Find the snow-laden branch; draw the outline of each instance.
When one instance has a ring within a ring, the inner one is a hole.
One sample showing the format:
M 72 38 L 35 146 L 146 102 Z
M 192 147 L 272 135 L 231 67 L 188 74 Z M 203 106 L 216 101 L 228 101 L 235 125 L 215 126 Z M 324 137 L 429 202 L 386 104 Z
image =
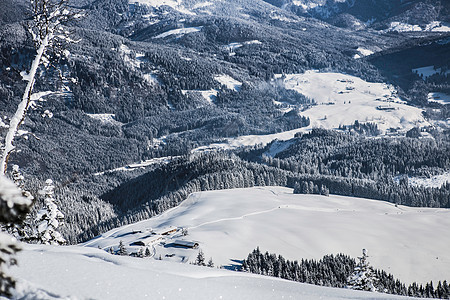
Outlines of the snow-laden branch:
M 33 88 L 37 71 L 41 64 L 47 66 L 52 60 L 50 56 L 60 58 L 64 52 L 64 45 L 71 42 L 76 42 L 69 38 L 67 31 L 64 31 L 62 24 L 70 20 L 80 18 L 82 14 L 75 14 L 69 11 L 66 7 L 67 0 L 60 0 L 57 2 L 50 0 L 31 0 L 31 5 L 34 13 L 33 24 L 29 29 L 35 43 L 37 53 L 33 61 L 29 73 L 21 73 L 23 80 L 28 82 L 21 100 L 14 115 L 10 120 L 8 131 L 6 135 L 4 144 L 1 150 L 0 163 L 0 174 L 5 174 L 9 157 L 15 148 L 14 143 L 14 139 L 17 135 L 20 126 L 23 122 L 29 108 L 34 106 L 35 102 L 40 100 L 41 97 L 36 98 L 38 94 L 33 94 Z
M 19 104 L 16 111 L 14 115 L 10 120 L 9 129 L 6 136 L 3 151 L 0 162 L 0 174 L 5 174 L 7 165 L 8 158 L 15 148 L 13 142 L 16 135 L 19 127 L 23 121 L 30 105 L 32 92 L 35 80 L 35 76 L 38 68 L 42 60 L 43 55 L 45 50 L 49 43 L 49 39 L 51 39 L 53 35 L 49 34 L 43 39 L 36 56 L 32 64 L 29 74 L 28 82 L 23 95 L 22 100 Z

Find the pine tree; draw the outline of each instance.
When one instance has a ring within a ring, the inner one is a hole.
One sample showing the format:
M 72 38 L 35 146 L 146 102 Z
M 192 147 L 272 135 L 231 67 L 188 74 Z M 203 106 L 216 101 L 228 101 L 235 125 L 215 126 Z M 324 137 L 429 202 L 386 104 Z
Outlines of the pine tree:
M 326 186 L 322 185 L 321 186 L 320 194 L 325 196 L 329 196 L 329 190 Z
M 197 265 L 202 266 L 206 266 L 205 261 L 205 259 L 203 251 L 200 249 L 197 256 L 195 263 Z
M 127 256 L 128 254 L 128 252 L 122 241 L 123 240 L 120 240 L 118 249 L 118 253 L 116 254 L 123 256 Z
M 31 204 L 31 200 L 23 197 L 22 192 L 18 189 L 16 185 L 0 173 L 0 223 L 8 225 L 20 221 L 25 216 L 29 209 Z M 15 255 L 21 249 L 20 246 L 13 237 L 7 234 L 0 232 L 0 296 L 10 297 L 12 290 L 15 286 L 15 279 L 6 273 L 6 269 L 10 266 L 17 264 L 17 261 Z
M 208 262 L 207 265 L 209 267 L 213 268 L 214 267 L 214 263 L 213 262 L 212 257 L 211 257 Z
M 138 250 L 137 257 L 142 258 L 144 258 L 144 250 L 142 247 Z
M 58 227 L 63 224 L 64 215 L 60 212 L 57 206 L 54 202 L 54 187 L 53 182 L 50 178 L 45 183 L 46 185 L 43 190 L 44 196 L 45 207 L 39 211 L 36 217 L 36 221 L 38 224 L 36 231 L 37 238 L 40 243 L 47 244 L 57 244 L 62 245 L 66 243 L 65 239 L 62 236 L 57 230 Z
M 146 247 L 145 252 L 145 257 L 150 257 L 151 255 L 151 253 L 148 247 Z
M 371 292 L 377 291 L 375 287 L 377 279 L 373 267 L 369 265 L 367 251 L 365 248 L 362 252 L 364 254 L 360 257 L 358 257 L 359 262 L 354 269 L 353 273 L 349 277 L 347 281 L 348 283 L 347 287 L 351 289 L 369 291 L 373 291 Z
M 27 214 L 24 219 L 21 223 L 13 223 L 5 226 L 5 230 L 11 235 L 17 239 L 23 241 L 30 241 L 33 235 L 32 222 L 31 218 L 29 214 Z M 22 192 L 22 196 L 32 202 L 34 199 L 30 192 L 25 190 L 24 185 L 24 178 L 22 174 L 19 169 L 19 165 L 13 165 L 13 169 L 11 173 L 11 177 L 16 185 Z

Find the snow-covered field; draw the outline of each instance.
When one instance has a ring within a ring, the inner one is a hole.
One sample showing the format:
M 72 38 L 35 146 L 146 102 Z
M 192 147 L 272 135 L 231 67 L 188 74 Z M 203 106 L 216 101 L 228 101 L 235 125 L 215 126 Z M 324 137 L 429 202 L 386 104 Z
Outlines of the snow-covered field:
M 374 52 L 374 51 L 360 47 L 358 47 L 357 50 L 359 53 L 360 54 L 355 54 L 354 57 L 356 59 L 360 58 L 364 56 L 368 56 L 373 54 Z
M 223 85 L 230 90 L 239 91 L 240 87 L 242 86 L 242 82 L 239 81 L 235 79 L 228 75 L 219 75 L 214 77 L 216 81 L 217 81 Z
M 214 104 L 215 101 L 218 93 L 220 91 L 213 89 L 209 89 L 211 90 L 182 90 L 183 95 L 195 94 L 199 94 L 208 104 Z
M 265 135 L 251 135 L 228 138 L 222 143 L 216 143 L 196 148 L 192 152 L 213 151 L 227 149 L 234 149 L 245 146 L 251 146 L 259 144 L 265 145 L 276 139 L 281 140 L 288 140 L 292 138 L 299 132 L 308 132 L 314 127 L 330 129 L 334 129 L 342 125 L 351 125 L 357 120 L 362 123 L 369 122 L 376 123 L 381 131 L 385 133 L 391 128 L 403 133 L 415 126 L 426 126 L 430 125 L 424 118 L 421 109 L 408 105 L 398 97 L 395 89 L 391 86 L 384 83 L 373 83 L 367 82 L 357 77 L 339 73 L 322 73 L 315 71 L 308 71 L 302 74 L 286 74 L 281 81 L 285 88 L 295 90 L 304 95 L 315 100 L 318 105 L 312 106 L 301 112 L 301 115 L 309 117 L 311 122 L 310 126 L 283 132 Z M 215 78 L 230 89 L 236 89 L 240 83 L 227 75 Z M 291 105 L 283 108 L 283 101 L 274 103 L 287 111 L 292 109 Z M 277 75 L 279 81 L 282 75 Z
M 19 278 L 15 299 L 130 299 L 201 300 L 241 300 L 257 299 L 261 300 L 286 299 L 396 299 L 408 299 L 403 297 L 383 294 L 322 287 L 292 282 L 275 278 L 236 272 L 156 260 L 117 256 L 111 255 L 99 249 L 74 246 L 61 246 L 25 245 L 25 249 L 19 255 L 19 267 L 15 267 L 11 270 L 14 276 Z
M 450 185 L 450 172 L 446 172 L 444 173 L 439 175 L 435 175 L 430 177 L 408 177 L 408 184 L 414 186 L 421 186 L 428 187 L 439 188 L 445 183 L 449 183 Z M 402 176 L 405 176 L 403 175 L 395 177 L 394 180 L 398 182 L 399 182 Z
M 124 124 L 122 123 L 117 121 L 114 114 L 87 114 L 88 116 L 92 118 L 100 121 L 103 123 L 108 123 L 114 125 L 121 126 Z
M 186 14 L 190 15 L 194 15 L 196 14 L 189 10 L 183 5 L 182 0 L 133 0 L 129 0 L 129 4 L 133 5 L 134 4 L 136 3 L 142 5 L 150 6 L 155 8 L 159 8 L 165 6 L 167 6 L 173 8 L 173 9 Z
M 431 32 L 429 31 L 436 32 L 448 32 L 450 31 L 450 27 L 448 23 L 443 23 L 439 21 L 433 21 L 428 24 L 423 28 L 420 26 L 415 24 L 411 24 L 399 22 L 391 22 L 390 27 L 387 29 L 382 31 L 387 32 L 411 32 L 415 31 L 417 32 L 424 31 Z
M 235 42 L 231 43 L 224 47 L 224 48 L 230 52 L 230 56 L 235 55 L 235 53 L 234 51 L 239 48 L 244 46 L 245 45 L 261 44 L 263 43 L 258 40 L 250 40 L 252 41 L 247 41 L 243 43 Z
M 441 68 L 436 68 L 433 66 L 425 66 L 427 67 L 415 68 L 417 69 L 412 69 L 412 72 L 417 74 L 423 78 L 425 80 L 429 77 L 435 74 L 449 75 L 450 73 L 450 71 L 448 71 L 442 72 Z
M 195 32 L 200 32 L 203 27 L 204 26 L 200 26 L 198 27 L 193 27 L 181 28 L 170 30 L 153 37 L 153 39 L 157 39 L 164 38 L 170 36 L 175 35 L 178 37 L 183 36 L 183 35 Z
M 154 240 L 148 244 L 149 249 L 154 257 L 169 261 L 189 263 L 195 260 L 198 250 L 177 246 L 180 240 L 196 242 L 205 254 L 206 259 L 212 258 L 215 264 L 231 268 L 256 247 L 283 255 L 287 259 L 313 258 L 318 259 L 327 254 L 345 253 L 357 258 L 363 248 L 369 249 L 371 265 L 391 273 L 406 283 L 444 280 L 450 277 L 450 256 L 448 250 L 450 239 L 448 232 L 450 225 L 450 209 L 413 208 L 394 205 L 386 202 L 341 196 L 299 195 L 293 194 L 291 189 L 279 187 L 261 187 L 257 188 L 226 190 L 195 193 L 177 207 L 169 210 L 157 217 L 110 231 L 86 243 L 85 246 L 106 249 L 117 249 L 120 239 L 132 251 L 138 251 L 141 246 L 128 246 L 134 242 Z M 187 228 L 189 235 L 183 236 L 180 228 Z M 179 229 L 167 235 L 161 234 L 175 228 Z
M 428 96 L 428 101 L 432 102 L 436 102 L 444 105 L 446 104 L 450 104 L 450 95 L 443 93 L 437 92 L 433 92 L 435 93 L 429 93 Z
M 384 83 L 373 83 L 365 81 L 357 77 L 339 73 L 322 73 L 315 71 L 308 71 L 302 74 L 288 74 L 283 77 L 285 88 L 294 90 L 316 101 L 317 105 L 305 110 L 301 114 L 310 118 L 312 127 L 317 127 L 330 129 L 337 128 L 341 125 L 352 125 L 356 119 L 361 123 L 368 122 L 376 123 L 381 131 L 385 132 L 391 128 L 404 131 L 416 126 L 425 126 L 429 125 L 422 115 L 422 110 L 408 105 L 398 97 L 395 89 L 391 86 Z M 281 79 L 281 74 L 276 76 Z
M 129 171 L 133 170 L 137 168 L 144 168 L 152 165 L 159 164 L 166 164 L 168 163 L 173 159 L 177 157 L 168 156 L 166 157 L 155 158 L 135 163 L 131 164 L 121 167 L 104 171 L 92 174 L 95 176 L 103 175 L 104 174 L 110 172 L 125 171 Z
M 252 135 L 240 136 L 233 138 L 228 138 L 222 143 L 213 143 L 206 146 L 201 146 L 192 150 L 193 153 L 198 152 L 207 152 L 220 150 L 224 150 L 237 149 L 241 147 L 259 145 L 266 145 L 274 140 L 278 140 L 283 141 L 288 140 L 294 138 L 295 134 L 299 132 L 309 132 L 311 129 L 311 127 L 304 127 L 302 128 L 296 129 L 279 133 L 270 134 L 264 135 Z

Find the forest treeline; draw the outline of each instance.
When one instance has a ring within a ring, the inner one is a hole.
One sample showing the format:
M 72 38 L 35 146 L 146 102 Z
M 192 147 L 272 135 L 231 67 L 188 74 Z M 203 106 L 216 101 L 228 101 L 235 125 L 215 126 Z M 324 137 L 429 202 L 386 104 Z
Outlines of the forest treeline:
M 355 259 L 343 254 L 331 255 L 325 255 L 321 260 L 308 259 L 304 259 L 292 261 L 287 259 L 280 255 L 272 254 L 268 252 L 262 253 L 258 247 L 248 254 L 247 258 L 243 260 L 241 271 L 269 276 L 277 277 L 293 281 L 323 286 L 342 288 L 348 287 L 348 279 L 353 272 L 357 263 Z M 424 285 L 415 283 L 415 282 L 407 286 L 391 274 L 386 273 L 385 271 L 376 269 L 373 273 L 374 278 L 373 283 L 376 291 L 384 293 L 414 297 L 429 298 L 450 299 L 450 287 L 446 280 L 433 285 L 432 281 Z
M 390 139 L 373 139 L 335 131 L 313 130 L 310 134 L 304 135 L 288 142 L 292 145 L 273 158 L 263 155 L 271 146 L 242 150 L 236 154 L 228 152 L 198 153 L 175 158 L 170 163 L 160 166 L 149 172 L 140 171 L 140 176 L 133 178 L 131 174 L 123 176 L 123 180 L 114 179 L 113 174 L 96 177 L 95 186 L 103 186 L 106 178 L 110 188 L 101 188 L 91 194 L 88 203 L 104 203 L 111 215 L 99 218 L 94 227 L 89 221 L 89 215 L 78 217 L 80 235 L 75 240 L 85 240 L 118 225 L 127 224 L 151 217 L 179 204 L 191 193 L 201 191 L 259 186 L 283 186 L 293 188 L 295 193 L 335 194 L 387 201 L 392 203 L 417 207 L 435 207 L 450 208 L 450 184 L 445 184 L 439 188 L 409 185 L 407 176 L 429 176 L 448 171 L 449 152 L 442 150 L 449 145 L 445 139 L 438 140 L 406 138 Z M 394 180 L 394 175 L 403 174 L 398 180 Z

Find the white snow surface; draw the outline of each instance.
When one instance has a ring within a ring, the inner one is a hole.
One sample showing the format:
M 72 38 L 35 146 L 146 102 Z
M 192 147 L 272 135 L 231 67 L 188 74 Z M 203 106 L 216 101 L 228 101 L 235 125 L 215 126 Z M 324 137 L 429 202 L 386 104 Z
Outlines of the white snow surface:
M 373 54 L 374 52 L 374 51 L 360 47 L 358 47 L 357 50 L 359 53 L 360 54 L 355 54 L 354 57 L 355 59 L 360 58 L 363 56 L 368 56 Z
M 192 12 L 182 5 L 183 0 L 133 0 L 129 0 L 129 3 L 132 4 L 139 3 L 137 4 L 149 6 L 156 8 L 159 8 L 163 6 L 167 6 L 182 13 L 190 15 L 194 15 L 196 14 Z
M 434 66 L 428 66 L 424 67 L 413 69 L 412 70 L 413 73 L 417 73 L 420 76 L 425 80 L 429 77 L 435 74 L 439 74 L 446 75 L 450 74 L 450 71 L 448 70 L 444 72 L 441 71 L 441 68 L 436 68 L 436 70 Z
M 428 101 L 432 102 L 436 102 L 444 105 L 446 104 L 450 104 L 450 95 L 446 94 L 447 93 L 434 92 L 428 94 Z
M 287 142 L 275 140 L 273 144 L 270 147 L 263 155 L 274 157 L 279 153 L 285 150 L 291 146 L 294 142 L 293 140 L 291 141 L 287 141 Z
M 156 74 L 148 73 L 149 74 L 144 74 L 143 77 L 146 82 L 153 85 L 158 84 L 159 84 L 159 80 Z
M 244 45 L 261 44 L 262 44 L 262 42 L 258 40 L 251 40 L 242 43 L 236 42 L 231 43 L 226 46 L 227 49 L 229 49 L 229 51 L 233 51 L 238 48 L 242 47 Z
M 206 146 L 201 146 L 192 150 L 193 153 L 198 152 L 208 152 L 212 151 L 223 150 L 236 149 L 242 147 L 258 145 L 262 145 L 264 146 L 276 139 L 281 141 L 285 141 L 294 138 L 295 134 L 299 132 L 308 132 L 312 129 L 309 127 L 304 127 L 297 129 L 278 133 L 263 135 L 252 135 L 240 136 L 232 138 L 228 138 L 222 143 L 213 143 Z
M 116 120 L 115 119 L 115 114 L 111 114 L 106 113 L 102 114 L 87 114 L 88 116 L 92 118 L 100 121 L 105 124 L 110 124 L 119 126 L 123 125 L 122 123 Z
M 219 91 L 215 89 L 212 89 L 208 90 L 182 90 L 183 95 L 190 94 L 190 93 L 197 94 L 197 93 L 201 95 L 204 100 L 209 104 L 214 104 L 215 101 L 217 97 L 217 95 Z
M 318 259 L 327 254 L 345 253 L 357 258 L 363 247 L 369 250 L 369 261 L 374 267 L 385 270 L 406 283 L 437 281 L 450 277 L 450 256 L 448 252 L 450 220 L 450 210 L 446 209 L 399 207 L 387 202 L 342 196 L 299 195 L 293 194 L 292 189 L 280 187 L 255 187 L 255 188 L 200 192 L 192 194 L 177 207 L 169 210 L 157 217 L 112 230 L 86 243 L 85 246 L 107 249 L 111 247 L 117 248 L 120 240 L 126 245 L 144 238 L 152 231 L 160 232 L 170 226 L 187 228 L 189 234 L 183 237 L 180 230 L 164 237 L 165 245 L 157 243 L 152 246 L 155 258 L 161 256 L 163 260 L 186 263 L 194 261 L 199 250 L 174 247 L 172 243 L 179 239 L 198 242 L 207 259 L 211 257 L 216 265 L 232 267 L 240 264 L 236 260 L 244 259 L 257 245 L 262 250 L 280 254 L 289 260 L 310 259 Z M 130 252 L 139 248 L 129 247 Z
M 143 53 L 138 53 L 140 52 L 135 53 L 135 57 L 133 57 L 133 51 L 127 46 L 123 44 L 122 44 L 118 50 L 122 55 L 124 62 L 134 69 L 139 69 L 142 63 L 145 56 L 145 54 Z
M 450 27 L 448 23 L 443 23 L 439 21 L 433 21 L 425 26 L 425 29 L 420 26 L 415 24 L 410 24 L 399 22 L 391 22 L 389 29 L 383 30 L 384 32 L 388 32 L 392 31 L 397 32 L 427 31 L 440 32 L 448 32 L 450 31 Z
M 11 269 L 12 275 L 19 278 L 15 295 L 16 299 L 132 299 L 201 300 L 243 300 L 254 299 L 263 300 L 286 299 L 302 299 L 306 300 L 319 299 L 327 300 L 350 299 L 406 299 L 408 298 L 384 294 L 323 287 L 288 281 L 277 278 L 237 272 L 155 260 L 110 255 L 102 250 L 76 246 L 62 246 L 24 245 L 24 250 L 18 254 L 19 266 Z
M 214 77 L 216 81 L 217 81 L 223 85 L 227 88 L 231 90 L 238 91 L 242 85 L 242 83 L 228 75 L 221 74 L 223 75 L 218 75 Z
M 421 127 L 431 125 L 424 119 L 421 109 L 407 105 L 397 95 L 397 91 L 390 85 L 383 83 L 373 83 L 365 81 L 357 77 L 339 73 L 322 73 L 311 70 L 301 74 L 276 75 L 277 79 L 282 77 L 285 88 L 294 90 L 310 98 L 314 99 L 317 104 L 302 112 L 302 115 L 310 118 L 312 127 L 326 128 L 328 129 L 337 128 L 341 125 L 350 125 L 355 121 L 376 123 L 381 131 L 385 132 L 391 128 L 404 131 L 417 126 Z
M 179 157 L 177 156 L 166 156 L 168 157 L 163 157 L 150 159 L 143 161 L 131 164 L 121 167 L 104 171 L 92 174 L 95 176 L 103 175 L 103 174 L 111 172 L 124 171 L 131 171 L 138 168 L 145 168 L 152 165 L 159 164 L 165 164 L 169 163 L 172 159 Z
M 446 172 L 444 173 L 439 175 L 435 175 L 430 177 L 409 177 L 408 175 L 408 184 L 414 186 L 421 186 L 428 187 L 439 188 L 445 183 L 446 183 L 450 184 L 450 172 Z M 404 175 L 400 175 L 393 179 L 398 182 L 399 182 L 400 178 Z
M 170 30 L 153 37 L 153 39 L 158 39 L 167 37 L 173 35 L 180 36 L 191 33 L 196 32 L 200 32 L 203 27 L 204 26 L 200 26 L 198 27 L 191 27 L 181 28 Z

